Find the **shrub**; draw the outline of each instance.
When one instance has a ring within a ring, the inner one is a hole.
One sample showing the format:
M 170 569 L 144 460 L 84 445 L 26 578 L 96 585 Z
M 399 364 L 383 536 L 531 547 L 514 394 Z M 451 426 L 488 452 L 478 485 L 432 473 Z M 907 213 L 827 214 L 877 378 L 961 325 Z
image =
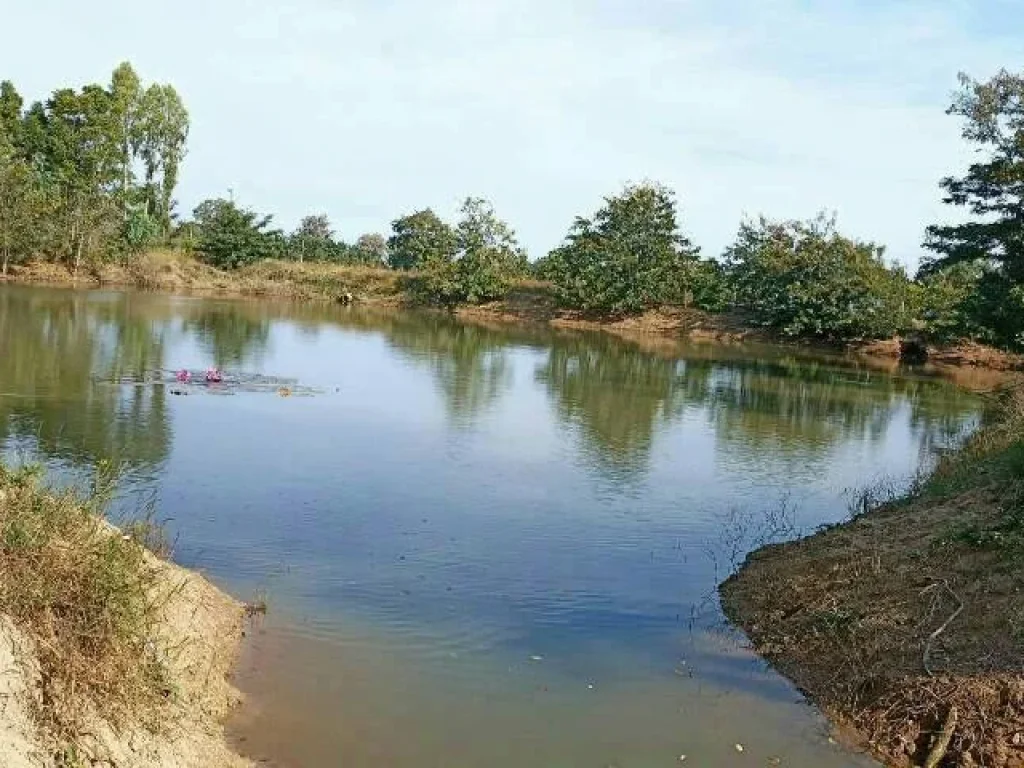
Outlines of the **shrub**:
M 287 242 L 281 232 L 267 229 L 272 221 L 272 216 L 260 217 L 255 211 L 240 208 L 230 201 L 220 199 L 204 201 L 195 210 L 194 215 L 198 240 L 197 249 L 202 260 L 211 265 L 223 269 L 234 269 L 264 259 L 281 257 L 287 250 Z
M 636 313 L 673 300 L 688 303 L 699 250 L 679 232 L 674 194 L 661 185 L 645 183 L 626 187 L 620 195 L 608 198 L 593 219 L 578 218 L 568 235 L 566 243 L 551 254 L 544 269 L 554 282 L 561 301 L 568 306 L 591 311 L 614 314 Z
M 98 713 L 114 725 L 157 707 L 166 697 L 165 670 L 149 644 L 157 607 L 151 598 L 156 574 L 141 545 L 118 534 L 103 522 L 96 505 L 105 497 L 103 491 L 85 500 L 69 492 L 51 493 L 39 489 L 35 470 L 11 470 L 0 464 L 0 615 L 10 617 L 32 642 L 39 667 L 42 698 L 36 714 L 59 742 L 74 744 L 84 714 L 83 705 L 98 708 Z
M 903 271 L 883 262 L 884 249 L 874 244 L 850 239 L 839 234 L 834 218 L 820 216 L 810 221 L 771 222 L 764 218 L 742 224 L 736 241 L 727 251 L 726 256 L 738 305 L 750 311 L 754 322 L 773 328 L 788 336 L 813 336 L 829 338 L 887 338 L 903 330 L 909 325 L 910 303 L 910 283 Z
M 421 276 L 415 284 L 415 294 L 422 302 L 450 307 L 465 303 L 476 304 L 499 299 L 506 295 L 513 279 L 528 272 L 528 264 L 525 253 L 516 242 L 515 234 L 506 223 L 497 218 L 490 204 L 482 198 L 468 198 L 462 206 L 462 217 L 455 231 L 456 250 L 453 255 L 439 252 L 421 262 Z

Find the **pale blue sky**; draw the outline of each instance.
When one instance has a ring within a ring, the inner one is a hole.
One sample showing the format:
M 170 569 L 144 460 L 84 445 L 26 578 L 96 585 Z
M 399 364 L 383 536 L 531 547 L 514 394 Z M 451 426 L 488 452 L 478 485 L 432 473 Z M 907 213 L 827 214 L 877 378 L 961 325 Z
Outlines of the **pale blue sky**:
M 463 196 L 489 196 L 536 258 L 559 242 L 576 214 L 588 213 L 626 181 L 654 178 L 678 190 L 685 229 L 709 255 L 717 255 L 733 236 L 742 214 L 806 218 L 822 208 L 837 210 L 844 231 L 888 244 L 892 256 L 916 265 L 923 227 L 945 215 L 937 180 L 968 160 L 956 120 L 943 114 L 961 69 L 984 79 L 1002 66 L 1021 69 L 1024 3 L 1017 0 L 847 0 L 276 0 L 181 0 L 161 4 L 124 0 L 0 0 L 0 17 L 10 29 L 0 53 L 0 78 L 12 78 L 28 98 L 41 98 L 56 86 L 106 80 L 118 60 L 130 59 L 145 80 L 171 81 L 181 92 L 193 117 L 189 151 L 178 195 L 185 212 L 201 199 L 234 190 L 237 200 L 275 216 L 288 229 L 306 212 L 327 211 L 342 237 L 385 230 L 396 215 L 426 206 L 452 217 Z

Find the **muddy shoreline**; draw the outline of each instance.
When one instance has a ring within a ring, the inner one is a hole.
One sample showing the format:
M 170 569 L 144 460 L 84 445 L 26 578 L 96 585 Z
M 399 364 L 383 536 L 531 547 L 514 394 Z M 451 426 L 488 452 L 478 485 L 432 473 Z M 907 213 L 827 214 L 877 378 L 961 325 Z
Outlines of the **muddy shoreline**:
M 156 252 L 142 256 L 129 267 L 108 263 L 76 276 L 62 266 L 48 262 L 34 262 L 14 268 L 0 283 L 82 288 L 129 288 L 185 296 L 355 303 L 364 307 L 385 309 L 412 308 L 406 293 L 407 274 L 373 267 L 264 262 L 230 273 L 216 270 L 182 254 Z M 649 347 L 653 340 L 727 344 L 769 344 L 802 350 L 852 355 L 866 360 L 900 362 L 900 339 L 842 342 L 784 337 L 750 324 L 741 316 L 729 313 L 716 315 L 671 306 L 624 318 L 597 317 L 559 307 L 548 285 L 526 281 L 515 285 L 506 299 L 481 306 L 461 306 L 450 313 L 464 321 L 487 325 L 539 325 L 569 331 L 603 331 Z M 999 377 L 966 381 L 959 371 L 999 374 L 1024 370 L 1024 357 L 972 342 L 929 348 L 928 366 L 941 373 L 947 373 L 971 389 L 988 389 L 1000 383 Z
M 729 620 L 744 630 L 754 648 L 817 705 L 855 747 L 866 749 L 889 766 L 992 766 L 1018 768 L 1024 765 L 1024 578 L 1020 567 L 1024 394 L 1019 390 L 1003 399 L 988 423 L 959 451 L 941 460 L 937 470 L 903 498 L 895 499 L 809 537 L 756 550 L 720 588 L 722 607 Z

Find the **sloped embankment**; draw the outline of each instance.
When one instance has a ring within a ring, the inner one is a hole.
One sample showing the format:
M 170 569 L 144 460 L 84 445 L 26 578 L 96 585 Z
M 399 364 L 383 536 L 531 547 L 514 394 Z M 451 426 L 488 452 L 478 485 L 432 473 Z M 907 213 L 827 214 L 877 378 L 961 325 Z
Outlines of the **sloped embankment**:
M 1024 389 L 1001 395 L 980 431 L 960 450 L 942 459 L 935 472 L 904 499 L 882 505 L 841 524 L 792 543 L 769 546 L 751 554 L 739 571 L 720 587 L 726 616 L 745 630 L 755 649 L 806 693 L 846 733 L 891 766 L 1024 766 Z
M 7 768 L 129 766 L 136 768 L 218 768 L 250 765 L 226 746 L 221 722 L 240 698 L 227 680 L 241 636 L 243 607 L 200 576 L 158 559 L 141 545 L 136 529 L 126 535 L 103 521 L 90 499 L 39 489 L 32 472 L 12 471 L 0 466 L 0 701 L 0 753 Z

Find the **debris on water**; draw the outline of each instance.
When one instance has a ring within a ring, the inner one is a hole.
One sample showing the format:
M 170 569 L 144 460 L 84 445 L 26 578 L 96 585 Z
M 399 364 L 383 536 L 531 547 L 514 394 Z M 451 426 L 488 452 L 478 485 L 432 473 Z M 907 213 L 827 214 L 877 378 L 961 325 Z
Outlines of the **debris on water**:
M 538 662 L 543 660 L 543 656 L 539 655 L 531 655 L 530 658 L 531 661 Z
M 593 690 L 594 688 L 595 687 L 593 683 L 589 683 L 587 686 L 588 689 Z
M 679 762 L 685 762 L 687 759 L 687 755 L 685 754 L 680 754 L 678 758 Z
M 97 383 L 124 386 L 146 387 L 154 385 L 167 385 L 171 394 L 182 395 L 199 392 L 224 395 L 244 392 L 249 393 L 264 392 L 275 393 L 282 397 L 307 396 L 320 393 L 316 389 L 299 386 L 296 379 L 285 378 L 246 373 L 229 373 L 215 367 L 204 370 L 158 370 L 112 379 L 97 379 Z
M 744 748 L 742 744 L 738 743 L 736 744 L 735 745 L 735 750 L 740 753 L 744 752 Z

